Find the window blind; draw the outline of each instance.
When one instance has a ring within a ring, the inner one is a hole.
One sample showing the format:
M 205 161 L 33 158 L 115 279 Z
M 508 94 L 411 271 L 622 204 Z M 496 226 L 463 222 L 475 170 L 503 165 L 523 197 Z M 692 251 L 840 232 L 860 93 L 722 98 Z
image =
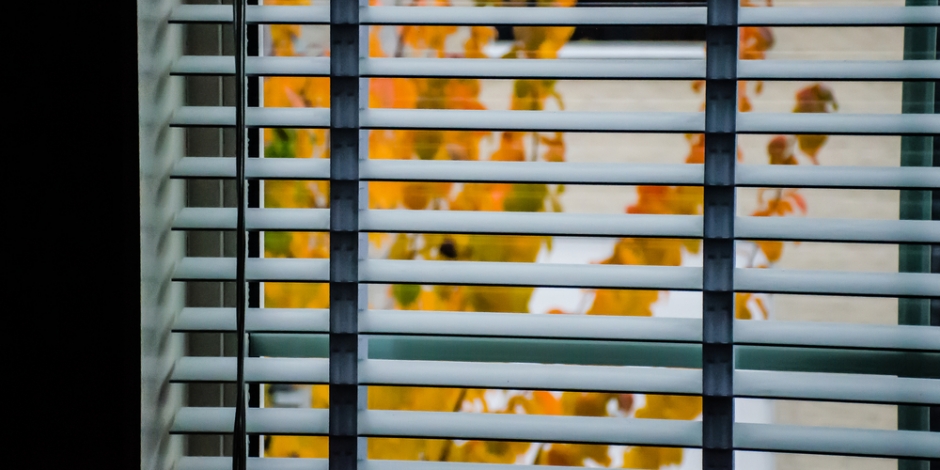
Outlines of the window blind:
M 284 470 L 298 468 L 382 470 L 423 467 L 445 470 L 488 470 L 503 465 L 366 460 L 364 439 L 380 437 L 636 445 L 702 449 L 702 468 L 731 469 L 735 450 L 829 454 L 921 460 L 940 458 L 940 434 L 926 430 L 868 430 L 734 422 L 734 397 L 940 406 L 940 328 L 921 325 L 884 326 L 810 322 L 754 322 L 734 319 L 736 292 L 935 299 L 940 296 L 940 275 L 928 272 L 872 273 L 735 268 L 735 240 L 767 240 L 940 245 L 940 223 L 934 220 L 804 219 L 736 216 L 736 188 L 811 188 L 915 191 L 940 188 L 940 169 L 933 167 L 867 167 L 745 166 L 735 164 L 738 134 L 900 135 L 928 139 L 940 133 L 940 119 L 930 111 L 911 114 L 739 113 L 736 89 L 740 80 L 900 81 L 928 85 L 940 77 L 940 60 L 879 61 L 738 60 L 739 26 L 936 26 L 940 21 L 938 6 L 839 8 L 803 7 L 741 8 L 736 1 L 708 0 L 706 6 L 603 6 L 583 9 L 506 7 L 388 7 L 336 0 L 327 7 L 256 6 L 237 0 L 234 5 L 180 5 L 169 14 L 170 23 L 235 24 L 235 56 L 183 56 L 172 65 L 172 75 L 235 76 L 237 90 L 235 107 L 181 107 L 173 113 L 170 126 L 235 128 L 237 157 L 184 157 L 173 168 L 171 177 L 235 179 L 238 190 L 237 208 L 185 208 L 176 215 L 174 229 L 236 231 L 236 258 L 184 258 L 173 272 L 174 281 L 234 281 L 238 287 L 236 308 L 185 308 L 176 319 L 174 332 L 238 332 L 239 357 L 182 357 L 173 368 L 172 382 L 236 382 L 240 394 L 235 408 L 181 408 L 174 421 L 173 434 L 235 434 L 235 457 L 183 457 L 177 469 L 243 468 Z M 538 60 L 369 58 L 366 30 L 378 25 L 649 26 L 705 26 L 707 57 L 703 60 Z M 703 112 L 609 112 L 380 109 L 368 107 L 367 79 L 384 77 L 705 80 L 706 106 Z M 404 129 L 654 133 L 704 133 L 706 163 L 682 165 L 368 160 L 366 131 Z M 386 181 L 698 186 L 705 188 L 703 215 L 517 213 L 368 210 L 368 182 Z M 565 265 L 501 262 L 385 260 L 367 257 L 368 233 L 424 233 L 604 237 L 694 238 L 703 240 L 704 266 Z M 703 319 L 369 310 L 365 288 L 370 284 L 412 284 L 647 289 L 703 292 Z M 702 396 L 702 421 L 371 410 L 364 407 L 366 385 L 525 389 Z M 247 56 L 246 26 L 268 24 L 330 25 L 331 56 L 319 58 Z M 317 128 L 330 130 L 331 159 L 247 159 L 248 128 Z M 268 76 L 330 77 L 331 108 L 248 107 L 247 79 Z M 246 186 L 250 180 L 328 180 L 330 209 L 248 208 Z M 310 231 L 330 233 L 329 259 L 249 258 L 248 232 Z M 329 309 L 249 309 L 246 285 L 260 282 L 329 283 Z M 330 409 L 248 408 L 244 392 L 246 383 L 329 384 Z M 329 460 L 248 458 L 248 434 L 329 436 Z

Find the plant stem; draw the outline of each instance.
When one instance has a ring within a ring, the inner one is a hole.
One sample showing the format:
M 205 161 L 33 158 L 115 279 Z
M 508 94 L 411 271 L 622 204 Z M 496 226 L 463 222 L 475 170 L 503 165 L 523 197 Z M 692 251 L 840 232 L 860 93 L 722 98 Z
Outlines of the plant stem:
M 460 412 L 462 407 L 462 403 L 467 393 L 467 389 L 460 389 L 460 393 L 457 398 L 455 404 L 452 409 L 453 412 Z M 449 454 L 450 448 L 454 445 L 452 440 L 448 440 L 444 446 L 439 457 L 436 461 L 445 461 Z

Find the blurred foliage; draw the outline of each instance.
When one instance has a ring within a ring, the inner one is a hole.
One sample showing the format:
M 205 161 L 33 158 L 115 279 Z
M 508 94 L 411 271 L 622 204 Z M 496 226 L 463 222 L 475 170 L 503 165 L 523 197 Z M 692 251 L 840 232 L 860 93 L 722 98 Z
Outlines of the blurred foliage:
M 694 420 L 702 411 L 701 397 L 646 395 L 639 407 L 631 394 L 532 391 L 524 392 L 408 387 L 370 387 L 367 400 L 370 409 L 514 413 Z M 592 465 L 655 469 L 682 462 L 681 448 L 629 447 L 613 460 L 614 448 L 600 445 L 398 439 L 368 439 L 368 458 L 381 459 L 505 463 L 519 462 L 535 445 L 535 464 L 577 466 Z M 374 130 L 369 133 L 369 159 L 388 159 L 526 161 L 565 162 L 566 148 L 563 134 L 476 131 Z M 527 184 L 412 182 L 370 182 L 368 206 L 373 209 L 560 212 L 564 185 Z M 534 236 L 489 236 L 450 234 L 370 234 L 371 249 L 390 259 L 535 262 L 540 250 L 551 250 L 551 238 Z M 527 313 L 534 288 L 392 285 L 388 294 L 397 309 L 411 310 Z M 479 79 L 420 78 L 372 78 L 369 86 L 370 107 L 481 110 Z M 482 49 L 497 37 L 494 27 L 471 26 L 461 54 L 448 53 L 445 46 L 456 26 L 398 26 L 394 57 L 486 57 Z M 698 253 L 702 247 L 699 239 L 624 239 L 616 241 L 612 254 L 600 264 L 680 266 L 684 253 Z M 635 203 L 626 208 L 627 214 L 703 214 L 703 189 L 691 186 L 639 186 Z M 264 102 L 267 107 L 329 107 L 329 78 L 269 77 L 264 80 Z M 264 130 L 266 158 L 330 158 L 328 129 Z M 653 316 L 652 306 L 665 294 L 657 291 L 600 289 L 593 292 L 584 314 L 593 315 Z M 504 59 L 555 59 L 575 28 L 526 26 L 513 28 L 516 40 Z M 264 194 L 266 207 L 329 207 L 329 184 L 323 181 L 266 181 Z M 323 233 L 266 232 L 265 257 L 329 258 L 329 235 Z M 264 292 L 266 308 L 328 308 L 328 286 L 320 284 L 267 283 Z M 559 110 L 565 107 L 553 80 L 515 80 L 508 106 L 513 110 L 542 111 L 551 100 Z M 798 164 L 798 152 L 815 163 L 826 136 L 773 136 L 767 146 L 769 164 Z M 327 457 L 326 437 L 268 436 L 265 454 L 272 457 Z M 761 190 L 755 216 L 783 216 L 806 211 L 806 203 L 796 189 Z M 775 42 L 771 29 L 763 27 L 741 27 L 740 32 L 740 59 L 760 61 Z M 830 89 L 819 83 L 798 91 L 794 112 L 827 112 L 838 108 Z M 271 25 L 271 55 L 292 56 L 302 30 L 297 25 Z M 756 294 L 737 294 L 736 317 L 746 319 L 767 317 L 766 302 Z M 686 164 L 704 164 L 705 135 L 686 135 L 689 146 Z M 761 94 L 762 83 L 739 82 L 739 111 L 751 111 L 750 94 Z M 782 255 L 783 242 L 760 241 L 756 244 L 771 264 Z M 369 36 L 370 57 L 389 57 L 379 39 L 380 27 L 372 27 Z M 312 386 L 312 407 L 329 407 L 328 386 Z M 538 6 L 573 7 L 576 0 L 537 0 Z M 481 140 L 498 138 L 498 147 L 489 155 L 481 155 Z M 502 393 L 504 405 L 491 408 L 486 393 Z M 267 0 L 266 4 L 305 5 L 309 0 Z M 448 0 L 415 0 L 414 5 L 447 6 Z M 499 0 L 479 0 L 480 7 L 510 4 Z M 704 81 L 692 82 L 695 92 L 704 92 Z M 754 265 L 754 256 L 750 267 L 770 267 L 767 263 Z M 548 313 L 577 313 L 555 309 Z

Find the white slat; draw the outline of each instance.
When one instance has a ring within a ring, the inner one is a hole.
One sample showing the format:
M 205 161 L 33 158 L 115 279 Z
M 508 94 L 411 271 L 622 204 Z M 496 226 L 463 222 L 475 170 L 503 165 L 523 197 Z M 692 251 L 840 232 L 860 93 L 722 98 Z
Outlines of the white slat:
M 329 329 L 329 309 L 312 309 L 262 308 L 249 308 L 246 312 L 245 321 L 246 331 L 251 333 L 268 332 L 288 332 L 327 333 Z M 236 317 L 234 308 L 215 307 L 187 307 L 182 310 L 174 322 L 172 329 L 176 332 L 215 332 L 236 331 Z
M 734 375 L 734 396 L 744 397 L 805 400 L 822 400 L 846 402 L 897 404 L 932 405 L 940 404 L 940 379 L 904 378 L 876 375 L 845 374 L 735 370 Z
M 575 8 L 477 7 L 370 7 L 362 10 L 360 19 L 363 24 L 382 25 L 527 25 L 550 26 L 581 25 L 702 25 L 706 23 L 706 9 L 702 7 L 611 7 Z
M 736 320 L 734 324 L 734 339 L 736 344 L 791 346 L 809 346 L 835 348 L 877 349 L 918 351 L 940 351 L 940 329 L 927 326 L 895 325 L 877 325 L 813 322 L 765 321 Z
M 411 361 L 376 360 L 361 361 L 359 369 L 361 383 L 371 385 L 456 387 L 597 392 L 634 393 L 701 394 L 701 370 L 689 369 L 672 369 L 636 367 L 586 366 L 543 364 L 513 364 L 462 362 Z
M 249 258 L 246 262 L 246 280 L 251 281 L 286 282 L 329 282 L 329 260 L 324 259 L 267 258 L 263 259 Z M 188 257 L 183 259 L 178 263 L 173 276 L 173 281 L 234 281 L 236 277 L 236 260 L 232 258 L 216 258 Z
M 535 442 L 561 442 L 692 447 L 701 446 L 701 422 L 676 420 L 608 418 L 475 413 L 450 413 L 394 411 L 369 411 L 359 413 L 359 428 L 363 435 L 378 437 L 387 437 L 504 440 L 511 440 Z
M 893 243 L 921 243 L 925 244 L 940 243 L 940 222 L 934 221 L 908 220 L 827 219 L 783 217 L 738 217 L 735 222 L 735 239 L 837 242 Z
M 940 7 L 932 6 L 880 7 L 858 7 L 854 6 L 840 7 L 788 7 L 776 6 L 771 8 L 739 8 L 738 21 L 739 26 L 894 26 L 917 25 L 934 25 L 940 23 Z
M 777 133 L 795 134 L 860 135 L 927 135 L 940 134 L 940 115 L 930 114 L 856 114 L 824 113 L 739 113 L 737 119 L 737 132 L 742 133 L 772 134 Z
M 701 288 L 702 277 L 700 268 L 681 267 L 606 265 L 579 265 L 501 262 L 408 261 L 370 259 L 359 264 L 359 277 L 361 282 L 382 284 L 389 283 L 455 285 L 533 286 L 560 287 L 655 289 L 678 290 L 696 290 Z
M 905 458 L 940 458 L 940 434 L 930 432 L 832 428 L 808 426 L 770 425 L 764 424 L 734 423 L 734 448 L 742 450 L 755 450 L 775 452 L 786 452 Z
M 327 435 L 329 427 L 328 423 L 329 411 L 325 409 L 268 408 L 248 408 L 246 416 L 247 433 L 273 435 Z M 179 410 L 170 429 L 171 434 L 232 434 L 234 427 L 235 409 L 218 407 L 184 407 Z
M 736 291 L 745 292 L 785 293 L 796 294 L 835 295 L 898 297 L 940 297 L 940 274 L 902 273 L 866 273 L 827 271 L 812 271 L 777 269 L 749 269 L 737 268 L 734 275 L 734 287 Z
M 264 358 L 250 357 L 245 359 L 245 381 L 253 383 L 321 384 L 329 382 L 329 359 L 311 358 Z M 187 356 L 178 359 L 170 377 L 170 382 L 237 382 L 236 357 L 201 357 Z
M 841 80 L 864 81 L 896 81 L 935 80 L 940 79 L 940 62 L 927 60 L 886 61 L 860 60 L 830 61 L 826 60 L 740 60 L 738 64 L 738 79 L 743 80 Z

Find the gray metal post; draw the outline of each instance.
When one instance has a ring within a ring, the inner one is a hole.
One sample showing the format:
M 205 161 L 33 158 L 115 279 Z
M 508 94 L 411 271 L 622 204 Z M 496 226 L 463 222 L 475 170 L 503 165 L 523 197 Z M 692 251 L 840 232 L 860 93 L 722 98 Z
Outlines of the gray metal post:
M 910 26 L 904 29 L 904 60 L 931 60 L 936 58 L 936 27 Z M 917 82 L 904 82 L 902 92 L 902 113 L 935 113 L 934 104 L 935 83 L 930 81 Z M 901 142 L 901 166 L 932 166 L 933 136 L 903 136 Z M 931 220 L 931 191 L 906 190 L 900 192 L 900 205 L 899 218 L 905 220 Z M 926 245 L 900 245 L 898 272 L 930 272 L 930 247 Z M 905 299 L 901 298 L 898 303 L 898 323 L 908 325 L 930 325 L 930 299 Z M 898 406 L 898 429 L 927 431 L 930 427 L 929 406 Z M 898 459 L 898 470 L 928 470 L 929 461 Z M 937 0 L 906 0 L 906 6 L 937 6 Z
M 330 194 L 330 274 L 329 425 L 329 470 L 354 470 L 361 453 L 365 450 L 358 437 L 357 417 L 360 401 L 365 399 L 358 385 L 358 361 L 359 357 L 358 312 L 365 307 L 365 286 L 360 286 L 358 278 L 358 264 L 367 245 L 360 242 L 358 215 L 360 204 L 368 200 L 361 196 L 361 183 L 359 173 L 360 152 L 365 153 L 365 141 L 361 142 L 359 112 L 367 102 L 367 93 L 362 93 L 359 66 L 360 56 L 369 43 L 361 38 L 363 28 L 360 24 L 360 8 L 368 4 L 353 0 L 333 0 L 330 4 L 331 78 L 331 114 L 330 135 L 331 157 Z
M 733 275 L 735 264 L 734 228 L 737 90 L 736 69 L 738 55 L 737 0 L 707 0 L 706 56 L 706 107 L 703 265 L 703 423 L 703 470 L 734 469 L 733 432 L 734 419 L 733 372 L 734 368 L 732 330 L 734 314 Z

